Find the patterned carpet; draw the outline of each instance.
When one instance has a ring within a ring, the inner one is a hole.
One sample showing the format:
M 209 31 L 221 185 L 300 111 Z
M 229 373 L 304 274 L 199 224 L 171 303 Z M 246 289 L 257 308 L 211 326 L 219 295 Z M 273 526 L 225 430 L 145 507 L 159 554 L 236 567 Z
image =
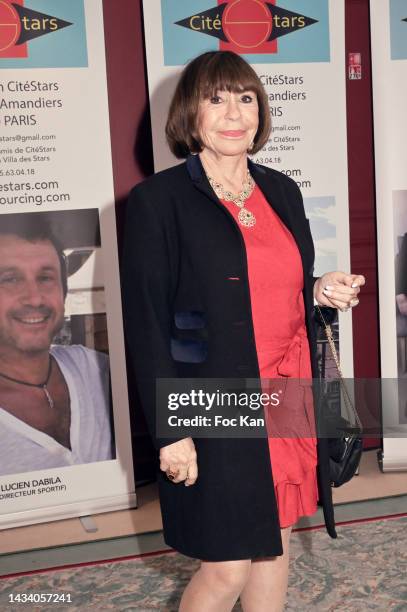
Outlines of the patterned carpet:
M 324 530 L 294 532 L 291 538 L 290 562 L 291 568 L 286 611 L 360 612 L 374 610 L 382 612 L 407 612 L 407 517 L 338 526 L 338 540 L 331 540 Z M 105 563 L 0 580 L 0 610 L 10 612 L 24 609 L 32 611 L 51 612 L 64 609 L 70 612 L 94 610 L 98 611 L 143 612 L 154 610 L 165 612 L 176 612 L 180 596 L 191 575 L 199 567 L 199 562 L 179 554 L 171 552 L 132 560 Z M 10 593 L 71 593 L 72 604 L 8 604 Z M 234 612 L 242 610 L 237 603 Z

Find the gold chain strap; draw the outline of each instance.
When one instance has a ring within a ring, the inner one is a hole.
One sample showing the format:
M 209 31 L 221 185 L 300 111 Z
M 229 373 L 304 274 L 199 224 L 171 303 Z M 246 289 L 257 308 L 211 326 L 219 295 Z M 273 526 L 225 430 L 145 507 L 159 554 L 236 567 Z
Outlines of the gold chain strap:
M 333 334 L 331 326 L 327 324 L 324 318 L 321 309 L 317 304 L 318 311 L 325 328 L 325 332 L 339 375 L 340 382 L 342 386 L 344 393 L 344 397 L 345 403 L 349 417 L 354 416 L 357 424 L 361 430 L 362 426 L 360 419 L 351 399 L 347 388 L 345 383 L 334 341 Z

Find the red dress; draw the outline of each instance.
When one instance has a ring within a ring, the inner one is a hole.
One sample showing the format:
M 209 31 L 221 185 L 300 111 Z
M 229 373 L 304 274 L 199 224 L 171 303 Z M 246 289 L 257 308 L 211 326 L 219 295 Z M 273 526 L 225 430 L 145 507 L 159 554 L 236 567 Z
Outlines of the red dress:
M 245 242 L 255 340 L 260 372 L 262 391 L 270 393 L 277 390 L 276 383 L 283 388 L 275 379 L 288 378 L 311 380 L 312 376 L 302 291 L 303 287 L 303 272 L 301 258 L 295 241 L 292 235 L 268 203 L 258 186 L 244 204 L 256 216 L 256 224 L 251 227 L 242 226 L 237 219 L 239 208 L 232 202 L 222 201 L 236 220 Z M 316 472 L 317 457 L 314 418 L 311 389 L 304 380 L 303 387 L 292 380 L 293 385 L 285 388 L 285 400 L 281 404 L 283 419 L 274 421 L 267 418 L 267 411 L 274 409 L 265 407 L 265 412 L 273 477 L 281 528 L 295 524 L 299 517 L 314 514 L 317 509 L 318 494 Z M 299 432 L 285 437 L 280 436 L 288 422 L 292 431 Z M 268 383 L 267 379 L 274 379 Z

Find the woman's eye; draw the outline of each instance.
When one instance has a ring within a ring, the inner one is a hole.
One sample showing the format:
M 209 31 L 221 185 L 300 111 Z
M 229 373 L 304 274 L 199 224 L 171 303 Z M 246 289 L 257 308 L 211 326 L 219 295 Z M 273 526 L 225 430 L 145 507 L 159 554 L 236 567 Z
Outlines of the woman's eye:
M 249 95 L 250 94 L 246 94 L 242 96 L 241 100 L 245 103 L 249 103 L 253 101 L 253 96 Z
M 210 98 L 210 102 L 213 104 L 218 104 L 222 101 L 221 100 L 220 96 L 213 96 Z

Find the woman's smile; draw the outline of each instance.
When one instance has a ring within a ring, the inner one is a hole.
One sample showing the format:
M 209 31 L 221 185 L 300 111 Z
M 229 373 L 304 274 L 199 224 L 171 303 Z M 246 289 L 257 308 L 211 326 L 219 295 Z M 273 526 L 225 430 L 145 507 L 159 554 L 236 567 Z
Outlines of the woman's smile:
M 240 138 L 244 136 L 246 132 L 245 130 L 227 130 L 223 131 L 219 131 L 219 135 L 229 138 Z

